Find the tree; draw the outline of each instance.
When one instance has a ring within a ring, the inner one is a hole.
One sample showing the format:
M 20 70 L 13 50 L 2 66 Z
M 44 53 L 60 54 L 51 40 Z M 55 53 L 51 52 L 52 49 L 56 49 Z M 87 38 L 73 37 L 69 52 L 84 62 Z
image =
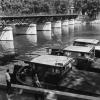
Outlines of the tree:
M 75 11 L 80 12 L 81 11 L 83 15 L 86 13 L 87 13 L 87 15 L 91 18 L 95 18 L 95 17 L 98 13 L 100 9 L 100 4 L 99 0 L 75 0 L 74 3 Z
M 43 3 L 41 6 L 41 12 L 48 13 L 50 12 L 49 4 L 47 3 Z
M 58 14 L 61 13 L 62 14 L 67 12 L 68 2 L 69 1 L 63 1 L 57 0 L 56 2 L 55 0 L 54 6 L 57 14 L 58 12 Z

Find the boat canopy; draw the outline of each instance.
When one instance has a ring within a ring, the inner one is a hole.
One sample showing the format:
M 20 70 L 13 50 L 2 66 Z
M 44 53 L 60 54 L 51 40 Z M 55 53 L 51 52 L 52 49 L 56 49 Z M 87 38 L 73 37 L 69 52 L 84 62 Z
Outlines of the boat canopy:
M 95 50 L 99 50 L 100 52 L 100 46 L 95 46 Z
M 64 49 L 64 46 L 60 45 L 52 45 L 54 46 L 49 46 L 45 48 L 48 49 L 53 49 L 60 50 Z
M 76 42 L 85 43 L 94 44 L 95 45 L 99 43 L 100 41 L 96 39 L 77 39 L 73 41 Z
M 71 45 L 69 46 L 65 48 L 64 47 L 64 51 L 73 52 L 77 52 L 90 53 L 93 49 L 94 51 L 94 47 L 93 46 L 89 47 L 79 46 L 75 46 Z
M 59 67 L 63 67 L 67 64 L 69 64 L 69 63 L 72 59 L 72 58 L 64 56 L 60 56 L 48 55 L 42 55 L 40 56 L 35 58 L 30 61 L 33 63 L 46 65 Z

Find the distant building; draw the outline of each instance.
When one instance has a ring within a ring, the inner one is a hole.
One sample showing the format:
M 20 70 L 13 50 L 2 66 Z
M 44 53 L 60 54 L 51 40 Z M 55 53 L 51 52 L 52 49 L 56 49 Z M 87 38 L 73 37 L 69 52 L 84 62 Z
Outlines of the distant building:
M 69 1 L 68 14 L 74 14 L 75 12 L 74 5 L 74 1 L 72 0 Z

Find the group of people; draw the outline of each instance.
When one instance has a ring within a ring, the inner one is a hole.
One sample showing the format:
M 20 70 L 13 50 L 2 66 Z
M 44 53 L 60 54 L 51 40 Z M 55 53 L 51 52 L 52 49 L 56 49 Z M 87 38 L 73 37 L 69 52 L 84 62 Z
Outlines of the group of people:
M 12 100 L 10 98 L 11 91 L 12 93 L 11 88 L 11 77 L 9 69 L 7 69 L 5 75 L 7 86 L 7 96 L 8 100 Z M 55 94 L 52 92 L 48 92 L 46 93 L 48 94 L 44 95 L 44 99 L 42 100 L 57 100 Z M 40 83 L 38 78 L 37 73 L 34 72 L 33 75 L 33 79 L 34 83 L 33 81 L 34 86 L 38 87 L 42 87 Z

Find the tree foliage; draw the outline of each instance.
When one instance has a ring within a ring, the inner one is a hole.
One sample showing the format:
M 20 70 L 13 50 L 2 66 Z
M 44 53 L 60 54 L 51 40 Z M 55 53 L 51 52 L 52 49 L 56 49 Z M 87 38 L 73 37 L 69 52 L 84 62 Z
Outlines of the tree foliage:
M 70 2 L 74 1 L 74 4 L 75 12 L 82 12 L 83 15 L 86 14 L 90 17 L 91 17 L 91 18 L 96 16 L 98 13 L 100 9 L 100 0 L 1 0 L 1 4 L 2 10 L 6 15 L 12 15 L 17 14 L 15 15 L 29 14 L 27 15 L 32 14 L 40 14 L 38 13 L 47 14 L 55 13 L 59 14 L 63 14 L 67 13 L 68 9 L 70 5 Z
M 59 1 L 55 1 L 54 6 L 57 14 L 62 13 L 60 14 L 66 13 L 67 9 L 67 5 L 68 7 L 67 2 L 63 1 L 64 2 Z
M 9 15 L 14 14 L 35 14 L 33 13 L 39 14 L 37 13 L 49 14 L 51 12 L 61 13 L 65 13 L 67 9 L 68 4 L 67 3 L 68 0 L 63 1 L 59 0 L 2 0 L 1 2 L 2 10 L 4 13 Z
M 79 12 L 81 11 L 83 15 L 86 14 L 91 18 L 93 18 L 97 15 L 100 10 L 100 1 L 98 0 L 75 0 L 74 2 L 74 6 L 76 11 Z

